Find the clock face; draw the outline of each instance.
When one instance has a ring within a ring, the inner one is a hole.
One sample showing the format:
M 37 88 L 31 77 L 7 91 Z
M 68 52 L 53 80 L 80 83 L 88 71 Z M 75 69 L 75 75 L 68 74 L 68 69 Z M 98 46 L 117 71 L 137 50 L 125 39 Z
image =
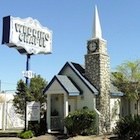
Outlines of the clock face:
M 94 52 L 96 51 L 97 47 L 97 43 L 93 42 L 90 42 L 88 46 L 89 51 Z

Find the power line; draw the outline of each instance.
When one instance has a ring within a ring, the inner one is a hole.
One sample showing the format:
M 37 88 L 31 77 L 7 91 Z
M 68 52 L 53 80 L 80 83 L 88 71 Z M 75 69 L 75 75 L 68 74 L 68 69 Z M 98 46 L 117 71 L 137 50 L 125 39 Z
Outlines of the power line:
M 14 85 L 12 86 L 18 85 L 14 83 L 4 82 L 3 83 L 0 79 L 0 93 L 2 89 L 2 85 Z
M 18 85 L 14 83 L 13 83 L 1 82 L 0 83 L 3 84 L 14 85 Z

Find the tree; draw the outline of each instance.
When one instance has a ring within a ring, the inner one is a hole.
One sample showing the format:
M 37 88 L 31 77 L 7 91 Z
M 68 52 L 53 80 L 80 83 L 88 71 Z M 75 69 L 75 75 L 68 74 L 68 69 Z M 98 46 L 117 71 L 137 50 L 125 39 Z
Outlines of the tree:
M 38 75 L 33 78 L 32 78 L 30 82 L 30 86 L 28 88 L 27 86 L 23 80 L 21 78 L 17 83 L 17 91 L 15 95 L 14 96 L 14 100 L 13 100 L 15 108 L 16 113 L 20 114 L 22 117 L 23 118 L 24 118 L 25 110 L 25 98 L 28 101 L 40 101 L 41 106 L 46 102 L 46 98 L 45 97 L 42 93 L 43 89 L 46 87 L 47 83 L 45 79 L 44 79 L 40 77 L 42 76 Z
M 32 101 L 40 101 L 41 103 L 41 104 L 45 102 L 46 102 L 46 98 L 44 98 L 43 94 L 42 96 L 43 91 L 45 88 L 47 84 L 46 80 L 40 77 L 42 76 L 39 75 L 37 76 L 35 76 L 35 77 L 31 79 L 30 88 L 30 94 L 32 98 Z
M 37 101 L 35 102 L 40 101 L 41 109 L 41 115 L 44 115 L 44 110 L 43 106 L 44 108 L 44 103 L 46 103 L 46 95 L 43 95 L 43 91 L 47 85 L 47 83 L 45 79 L 44 79 L 40 77 L 42 76 L 39 75 L 35 76 L 35 77 L 31 79 L 30 86 L 30 87 L 29 91 L 31 100 L 29 101 Z
M 139 114 L 140 112 L 139 113 L 139 108 L 140 94 L 139 96 L 140 90 L 140 60 L 137 60 L 133 62 L 131 61 L 127 61 L 122 64 L 121 65 L 116 67 L 117 72 L 114 72 L 112 73 L 113 75 L 112 81 L 114 85 L 118 88 L 118 90 L 124 93 L 126 97 L 131 100 L 131 99 L 135 99 L 137 102 L 137 114 Z
M 27 87 L 23 80 L 21 78 L 17 83 L 17 91 L 15 96 L 14 94 L 13 104 L 14 102 L 13 106 L 14 105 L 16 113 L 21 114 L 22 114 L 22 118 L 25 110 L 25 97 L 27 97 Z

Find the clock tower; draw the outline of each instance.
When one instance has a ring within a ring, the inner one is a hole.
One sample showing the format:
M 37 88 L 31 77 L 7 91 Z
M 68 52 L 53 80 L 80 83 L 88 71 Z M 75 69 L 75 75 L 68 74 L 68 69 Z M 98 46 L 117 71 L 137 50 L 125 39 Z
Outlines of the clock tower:
M 100 112 L 99 119 L 99 133 L 102 134 L 108 132 L 109 132 L 110 124 L 110 59 L 107 53 L 107 49 L 106 44 L 107 44 L 106 40 L 102 39 L 102 35 L 100 23 L 98 14 L 97 7 L 95 7 L 94 17 L 94 21 L 92 34 L 92 38 L 87 41 L 87 53 L 85 56 L 85 75 L 92 85 L 95 86 L 99 93 L 95 98 L 96 98 L 96 106 L 95 108 Z

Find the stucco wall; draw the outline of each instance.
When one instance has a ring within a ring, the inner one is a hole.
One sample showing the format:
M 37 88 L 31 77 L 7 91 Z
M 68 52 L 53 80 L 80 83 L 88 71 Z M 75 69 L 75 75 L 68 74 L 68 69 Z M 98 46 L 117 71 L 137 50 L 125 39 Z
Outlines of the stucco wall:
M 117 98 L 111 98 L 110 101 L 110 119 L 111 127 L 110 125 L 112 131 L 115 127 L 117 121 L 119 120 L 121 112 L 121 99 L 116 97 Z
M 62 117 L 63 115 L 64 106 L 63 105 L 64 101 L 64 97 L 63 96 L 65 95 L 61 94 L 52 94 L 51 97 L 51 111 L 52 113 L 56 111 L 58 112 L 58 115 Z
M 131 99 L 130 106 L 131 110 L 130 111 L 131 114 L 137 114 L 137 108 L 136 101 L 137 100 Z
M 19 115 L 15 113 L 13 104 L 12 99 L 13 101 L 13 95 L 9 94 L 8 93 L 5 97 L 6 100 L 4 101 L 6 102 L 0 103 L 0 129 L 4 129 L 2 130 L 9 129 L 23 129 L 24 127 L 24 122 L 20 117 Z
M 137 114 L 137 109 L 136 100 L 132 99 L 129 100 L 128 98 L 122 97 L 121 103 L 122 105 L 121 104 L 122 112 L 122 116 L 126 116 L 132 114 Z
M 3 110 L 3 105 L 4 104 L 0 103 L 0 129 L 2 129 L 2 118 L 3 114 L 2 116 Z
M 79 78 L 72 70 L 70 67 L 66 67 L 68 68 L 64 68 L 66 69 L 62 71 L 64 72 L 61 72 L 62 75 L 65 75 L 71 77 L 71 78 L 75 83 L 76 84 L 77 84 L 79 88 L 83 91 L 82 96 L 81 94 L 78 98 L 77 96 L 77 104 L 76 102 L 77 109 L 81 109 L 85 106 L 86 106 L 91 110 L 95 109 L 94 108 L 94 104 L 93 102 L 94 98 L 94 94 L 90 92 L 90 91 L 85 85 Z
M 55 80 L 52 86 L 47 90 L 47 94 L 51 93 L 52 94 L 57 94 L 55 93 L 60 94 L 64 93 L 64 89 L 62 88 L 58 82 L 58 81 Z

